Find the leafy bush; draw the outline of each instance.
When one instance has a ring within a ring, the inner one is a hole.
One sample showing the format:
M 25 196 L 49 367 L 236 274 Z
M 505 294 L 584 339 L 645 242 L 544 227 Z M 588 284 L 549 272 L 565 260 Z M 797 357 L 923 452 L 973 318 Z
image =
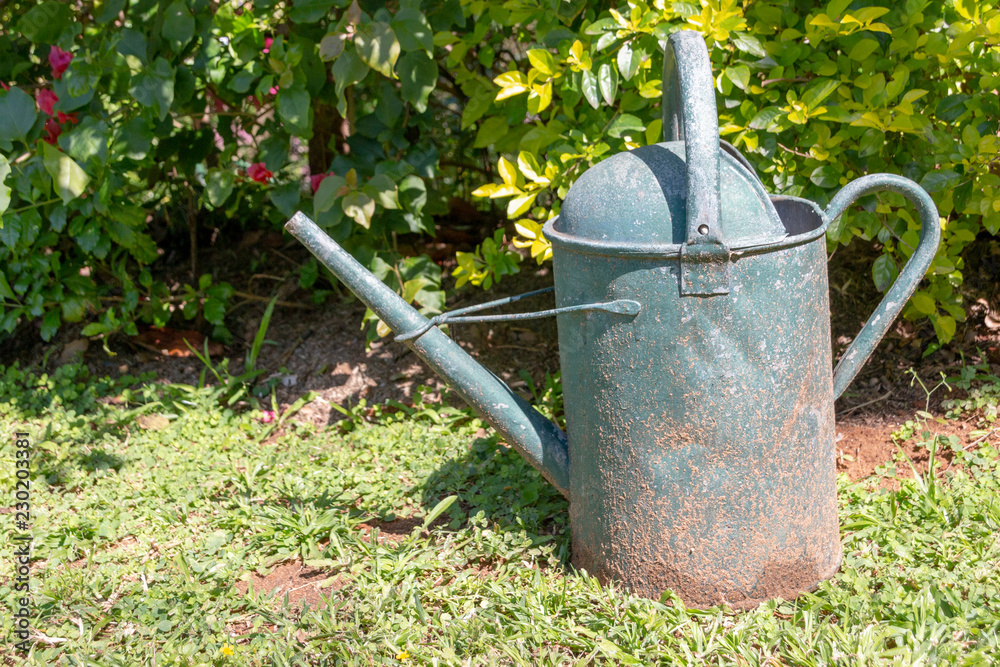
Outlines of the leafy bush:
M 518 246 L 527 247 L 540 264 L 552 255 L 540 223 L 555 216 L 572 182 L 589 166 L 613 153 L 662 140 L 660 41 L 677 29 L 699 30 L 709 43 L 716 82 L 721 134 L 749 157 L 773 192 L 810 198 L 825 206 L 836 190 L 864 173 L 891 172 L 916 180 L 933 195 L 942 216 L 943 240 L 924 287 L 915 294 L 903 314 L 912 319 L 929 317 L 941 342 L 950 341 L 965 315 L 960 287 L 963 281 L 963 252 L 982 232 L 995 236 L 1000 229 L 1000 101 L 1000 9 L 986 0 L 908 0 L 904 3 L 833 0 L 821 8 L 810 2 L 762 1 L 740 5 L 734 0 L 704 0 L 699 3 L 632 0 L 627 6 L 599 13 L 589 10 L 570 22 L 542 6 L 520 13 L 508 34 L 512 37 L 531 24 L 535 46 L 493 82 L 504 113 L 481 120 L 482 143 L 515 146 L 498 163 L 502 182 L 482 185 L 475 195 L 507 199 L 507 214 L 517 220 Z M 857 238 L 880 244 L 882 253 L 871 270 L 876 287 L 885 292 L 917 245 L 919 222 L 901 195 L 885 193 L 863 199 L 859 209 L 844 214 L 828 231 L 828 247 L 848 246 Z M 502 2 L 471 3 L 477 23 L 500 13 Z
M 930 317 L 941 341 L 949 340 L 962 318 L 963 250 L 979 236 L 1000 230 L 1000 182 L 997 133 L 1000 12 L 985 0 L 881 2 L 834 0 L 821 9 L 805 1 L 768 0 L 739 5 L 733 0 L 616 4 L 557 0 L 515 5 L 497 0 L 405 0 L 397 5 L 364 0 L 263 0 L 252 5 L 185 0 L 107 0 L 96 5 L 13 0 L 0 5 L 0 331 L 11 332 L 19 321 L 38 320 L 47 340 L 60 325 L 100 315 L 83 333 L 134 332 L 137 317 L 161 325 L 177 312 L 189 319 L 204 317 L 223 338 L 226 307 L 236 290 L 206 273 L 190 284 L 168 287 L 161 279 L 163 244 L 190 245 L 192 277 L 197 276 L 197 244 L 216 228 L 229 239 L 249 220 L 278 224 L 300 207 L 401 294 L 431 314 L 443 305 L 440 270 L 426 257 L 402 261 L 396 235 L 434 232 L 433 214 L 446 213 L 446 196 L 498 175 L 477 193 L 506 201 L 519 235 L 513 242 L 541 262 L 551 255 L 541 230 L 581 171 L 610 154 L 660 140 L 660 41 L 675 29 L 697 29 L 710 41 L 723 135 L 747 154 L 774 191 L 826 202 L 838 187 L 865 172 L 888 171 L 910 176 L 933 192 L 943 217 L 944 240 L 927 282 L 906 308 L 907 317 Z M 884 291 L 915 244 L 917 221 L 898 195 L 868 197 L 829 231 L 830 246 L 849 245 L 857 236 L 882 246 L 872 277 Z M 516 269 L 519 259 L 500 234 L 457 258 L 456 280 L 486 287 Z M 300 285 L 313 289 L 321 274 L 313 261 L 301 269 Z
M 193 271 L 199 233 L 241 219 L 282 222 L 300 207 L 310 212 L 331 235 L 367 261 L 393 264 L 400 258 L 387 240 L 398 233 L 434 231 L 430 213 L 444 209 L 430 179 L 438 175 L 442 129 L 427 104 L 439 76 L 432 37 L 465 22 L 458 4 L 427 3 L 433 9 L 426 14 L 412 1 L 392 13 L 371 3 L 324 0 L 290 3 L 265 0 L 253 4 L 110 0 L 95 6 L 18 0 L 0 5 L 0 265 L 0 331 L 12 332 L 18 320 L 40 318 L 42 337 L 48 340 L 62 322 L 81 321 L 91 311 L 102 315 L 83 329 L 87 336 L 123 329 L 134 334 L 137 316 L 163 326 L 176 309 L 189 319 L 202 315 L 223 337 L 226 305 L 234 290 L 204 274 L 195 284 L 171 289 L 154 278 L 151 267 L 161 253 L 152 230 L 165 224 L 176 237 L 191 237 Z M 441 301 L 439 269 L 412 294 L 424 310 L 434 310 Z M 312 288 L 319 274 L 315 262 L 302 269 L 301 285 Z

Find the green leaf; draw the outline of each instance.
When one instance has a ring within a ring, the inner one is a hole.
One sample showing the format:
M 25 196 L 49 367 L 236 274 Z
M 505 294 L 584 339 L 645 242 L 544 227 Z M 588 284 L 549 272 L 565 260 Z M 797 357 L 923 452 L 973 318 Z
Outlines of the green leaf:
M 2 221 L 3 213 L 9 208 L 11 188 L 5 185 L 5 178 L 9 175 L 11 170 L 8 160 L 4 155 L 0 154 L 0 225 L 2 225 Z M 0 271 L 1 276 L 3 271 Z
M 146 69 L 132 77 L 132 83 L 129 92 L 134 99 L 144 106 L 152 108 L 161 121 L 165 119 L 174 100 L 174 77 L 175 73 L 169 62 L 161 57 L 155 60 L 151 68 Z
M 840 182 L 841 173 L 837 167 L 830 165 L 824 165 L 813 170 L 810 176 L 810 180 L 819 187 L 824 188 L 832 188 L 838 186 Z
M 620 114 L 607 130 L 608 135 L 615 138 L 620 138 L 625 134 L 636 134 L 644 131 L 646 127 L 637 116 L 629 114 Z
M 32 7 L 18 21 L 16 31 L 35 44 L 52 44 L 56 42 L 64 29 L 72 23 L 73 17 L 72 10 L 68 4 L 52 1 L 46 1 Z
M 292 22 L 300 24 L 311 24 L 316 22 L 328 15 L 331 9 L 336 5 L 341 4 L 336 0 L 294 0 L 292 7 L 288 15 Z
M 891 286 L 898 276 L 898 269 L 894 260 L 891 255 L 883 254 L 876 259 L 873 265 L 872 272 L 873 279 L 876 287 L 880 292 L 884 292 Z
M 729 67 L 724 70 L 726 77 L 736 86 L 741 90 L 745 90 L 750 81 L 750 71 L 748 67 L 744 65 L 739 65 L 737 66 Z
M 581 72 L 581 85 L 582 91 L 586 99 L 591 106 L 596 110 L 600 105 L 600 99 L 599 86 L 597 78 L 593 72 L 589 70 L 585 70 Z
M 453 495 L 447 497 L 439 502 L 435 506 L 425 518 L 422 525 L 422 529 L 425 530 L 453 504 L 458 500 L 458 495 Z
M 220 325 L 224 323 L 224 319 L 226 308 L 225 302 L 220 299 L 214 297 L 210 297 L 205 299 L 203 307 L 203 314 L 206 320 L 211 323 L 216 325 Z
M 491 116 L 482 121 L 478 130 L 473 146 L 475 148 L 485 148 L 494 145 L 508 133 L 509 129 L 508 121 L 505 116 Z
M 154 135 L 147 120 L 141 116 L 137 116 L 123 125 L 121 131 L 121 137 L 125 144 L 126 150 L 126 156 L 135 160 L 140 160 L 144 158 L 151 146 Z
M 92 158 L 96 158 L 102 164 L 108 161 L 108 147 L 110 135 L 110 131 L 106 123 L 91 116 L 86 116 L 75 129 L 70 132 L 64 140 L 67 152 L 74 158 L 82 162 L 86 162 Z
M 374 198 L 379 205 L 386 209 L 399 209 L 399 203 L 397 190 L 395 182 L 386 174 L 375 174 L 364 186 L 364 191 Z
M 860 139 L 858 152 L 860 157 L 866 157 L 879 154 L 884 143 L 885 134 L 876 128 L 868 128 L 864 133 Z
M 927 293 L 923 291 L 917 291 L 911 298 L 911 303 L 918 312 L 924 315 L 929 315 L 935 313 L 937 310 L 935 299 Z
M 494 96 L 494 92 L 492 88 L 486 84 L 480 81 L 475 81 L 475 85 L 468 87 L 472 90 L 465 93 L 470 95 L 462 114 L 461 121 L 461 129 L 464 130 L 468 128 L 486 113 L 489 109 L 493 101 Z M 463 85 L 463 91 L 467 88 Z
M 77 322 L 81 321 L 86 313 L 86 309 L 87 301 L 80 297 L 67 297 L 62 300 L 60 304 L 62 312 L 62 320 L 66 322 Z
M 176 53 L 181 52 L 194 35 L 195 27 L 195 20 L 186 3 L 179 0 L 175 0 L 164 12 L 162 35 L 171 45 L 172 50 Z
M 294 180 L 282 184 L 272 188 L 268 191 L 268 198 L 271 202 L 285 218 L 289 218 L 297 212 L 301 196 L 300 184 Z
M 631 79 L 636 73 L 644 57 L 644 53 L 639 49 L 633 49 L 630 42 L 626 42 L 620 48 L 617 55 L 617 61 L 618 69 L 623 79 L 627 81 Z
M 337 58 L 344 50 L 347 35 L 339 32 L 332 32 L 324 36 L 321 41 L 319 47 L 319 55 L 322 60 L 328 62 Z
M 392 77 L 393 69 L 400 54 L 400 45 L 390 25 L 381 21 L 359 25 L 354 40 L 355 46 L 361 59 L 373 69 L 388 77 Z
M 51 175 L 56 190 L 64 204 L 82 195 L 85 191 L 90 179 L 84 170 L 70 157 L 48 143 L 43 143 L 43 160 L 46 171 Z
M 401 95 L 403 100 L 412 104 L 417 111 L 421 113 L 425 111 L 427 106 L 427 99 L 436 86 L 438 77 L 438 64 L 421 51 L 413 51 L 405 54 L 399 61 L 397 70 L 401 85 Z
M 56 308 L 52 308 L 43 316 L 40 331 L 41 338 L 46 342 L 50 340 L 58 329 L 61 321 L 60 313 L 60 309 Z
M 851 49 L 848 55 L 851 60 L 862 61 L 872 54 L 879 45 L 878 41 L 870 38 L 865 38 L 857 42 Z
M 554 60 L 550 52 L 545 49 L 530 49 L 527 54 L 531 65 L 542 73 L 547 76 L 552 76 L 555 72 L 557 68 Z
M 403 50 L 412 51 L 422 49 L 427 52 L 433 52 L 433 31 L 424 14 L 418 9 L 410 7 L 404 7 L 396 13 L 391 22 L 391 26 Z
M 946 343 L 952 340 L 956 332 L 957 327 L 955 319 L 945 314 L 944 316 L 930 317 L 937 336 L 942 343 Z
M 372 217 L 375 211 L 375 202 L 371 197 L 361 192 L 355 191 L 346 195 L 342 201 L 342 206 L 344 213 L 355 220 L 358 224 L 366 229 L 370 228 Z
M 279 118 L 286 124 L 286 128 L 293 134 L 297 136 L 302 136 L 310 133 L 312 121 L 309 92 L 301 85 L 297 84 L 289 88 L 280 89 L 277 96 L 277 110 Z
M 755 130 L 765 130 L 777 119 L 785 114 L 780 108 L 772 106 L 766 107 L 757 112 L 754 117 L 749 121 L 748 128 Z
M 765 57 L 767 54 L 760 42 L 756 37 L 745 33 L 732 33 L 730 36 L 734 46 L 741 51 L 746 52 L 761 58 Z
M 970 99 L 970 95 L 960 94 L 955 94 L 944 97 L 936 106 L 935 111 L 935 116 L 940 120 L 947 122 L 952 122 L 958 119 L 966 110 L 966 102 Z
M 8 92 L 0 91 L 0 141 L 7 140 L 24 140 L 36 121 L 37 115 L 34 100 L 19 87 L 12 87 Z
M 340 196 L 339 191 L 346 183 L 345 179 L 335 174 L 326 177 L 321 182 L 314 197 L 313 205 L 315 214 L 324 212 L 332 208 L 338 197 Z
M 956 185 L 961 178 L 959 174 L 950 170 L 939 170 L 941 171 L 929 172 L 920 180 L 920 185 L 929 192 L 936 192 L 948 189 Z
M 343 96 L 343 92 L 347 87 L 363 80 L 370 69 L 366 63 L 352 50 L 345 50 L 334 62 L 331 72 L 335 86 L 335 91 L 338 98 L 338 110 L 342 115 L 346 113 L 346 102 Z
M 217 208 L 222 206 L 232 193 L 235 183 L 235 174 L 229 170 L 221 169 L 211 169 L 206 178 L 206 188 L 205 190 L 208 201 L 212 206 Z
M 0 270 L 0 297 L 9 299 L 14 300 L 16 299 L 15 295 L 11 289 L 3 270 Z
M 598 80 L 600 91 L 605 102 L 611 107 L 614 103 L 617 95 L 618 85 L 618 72 L 612 64 L 604 63 L 599 69 L 598 76 Z
M 811 86 L 806 92 L 802 94 L 801 101 L 807 108 L 812 109 L 819 107 L 824 100 L 840 86 L 840 81 L 832 79 L 825 79 Z

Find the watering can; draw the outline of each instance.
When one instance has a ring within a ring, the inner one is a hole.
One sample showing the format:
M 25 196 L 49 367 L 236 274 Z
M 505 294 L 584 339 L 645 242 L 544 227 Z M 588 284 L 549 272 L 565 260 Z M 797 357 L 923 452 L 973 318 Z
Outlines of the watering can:
M 543 228 L 553 247 L 555 308 L 544 312 L 477 316 L 473 312 L 538 294 L 520 295 L 426 319 L 299 212 L 285 226 L 401 339 L 569 499 L 573 564 L 604 581 L 619 581 L 636 594 L 656 598 L 669 588 L 693 608 L 724 604 L 743 609 L 773 597 L 791 598 L 833 575 L 841 563 L 835 479 L 834 405 L 909 299 L 933 259 L 940 237 L 939 216 L 930 195 L 909 179 L 887 174 L 867 175 L 842 188 L 825 209 L 797 196 L 768 196 L 753 168 L 735 148 L 720 140 L 708 49 L 699 33 L 680 30 L 665 43 L 663 111 L 664 142 L 617 154 L 588 169 L 572 186 L 558 215 Z M 921 217 L 920 244 L 833 372 L 825 231 L 854 200 L 879 190 L 901 193 L 915 205 Z M 436 327 L 439 323 L 520 319 L 556 315 L 568 437 Z

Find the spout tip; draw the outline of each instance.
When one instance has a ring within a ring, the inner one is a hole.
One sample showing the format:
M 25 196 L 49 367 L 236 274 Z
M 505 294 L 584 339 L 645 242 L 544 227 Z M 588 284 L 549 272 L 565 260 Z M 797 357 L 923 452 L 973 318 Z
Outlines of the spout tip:
M 284 226 L 287 231 L 293 235 L 303 226 L 307 224 L 312 224 L 312 222 L 305 214 L 299 211 L 294 214 Z

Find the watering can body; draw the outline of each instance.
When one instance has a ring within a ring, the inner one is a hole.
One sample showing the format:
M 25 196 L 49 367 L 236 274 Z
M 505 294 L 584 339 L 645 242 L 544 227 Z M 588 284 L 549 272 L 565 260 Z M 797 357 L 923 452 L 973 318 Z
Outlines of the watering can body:
M 621 582 L 637 594 L 653 597 L 672 589 L 689 605 L 745 607 L 812 589 L 835 572 L 841 561 L 835 480 L 834 403 L 876 347 L 930 265 L 938 245 L 940 224 L 932 199 L 911 180 L 886 174 L 861 177 L 837 194 L 825 210 L 804 199 L 768 195 L 750 165 L 732 146 L 720 141 L 708 52 L 700 34 L 684 31 L 671 35 L 664 50 L 664 142 L 613 156 L 581 174 L 564 201 L 560 216 L 546 223 L 544 232 L 553 245 L 556 309 L 543 313 L 557 316 L 567 436 L 433 325 L 472 317 L 426 319 L 299 213 L 285 226 L 544 475 L 569 498 L 574 564 L 603 580 Z M 856 198 L 887 188 L 914 202 L 921 216 L 920 244 L 874 314 L 832 372 L 825 230 Z

